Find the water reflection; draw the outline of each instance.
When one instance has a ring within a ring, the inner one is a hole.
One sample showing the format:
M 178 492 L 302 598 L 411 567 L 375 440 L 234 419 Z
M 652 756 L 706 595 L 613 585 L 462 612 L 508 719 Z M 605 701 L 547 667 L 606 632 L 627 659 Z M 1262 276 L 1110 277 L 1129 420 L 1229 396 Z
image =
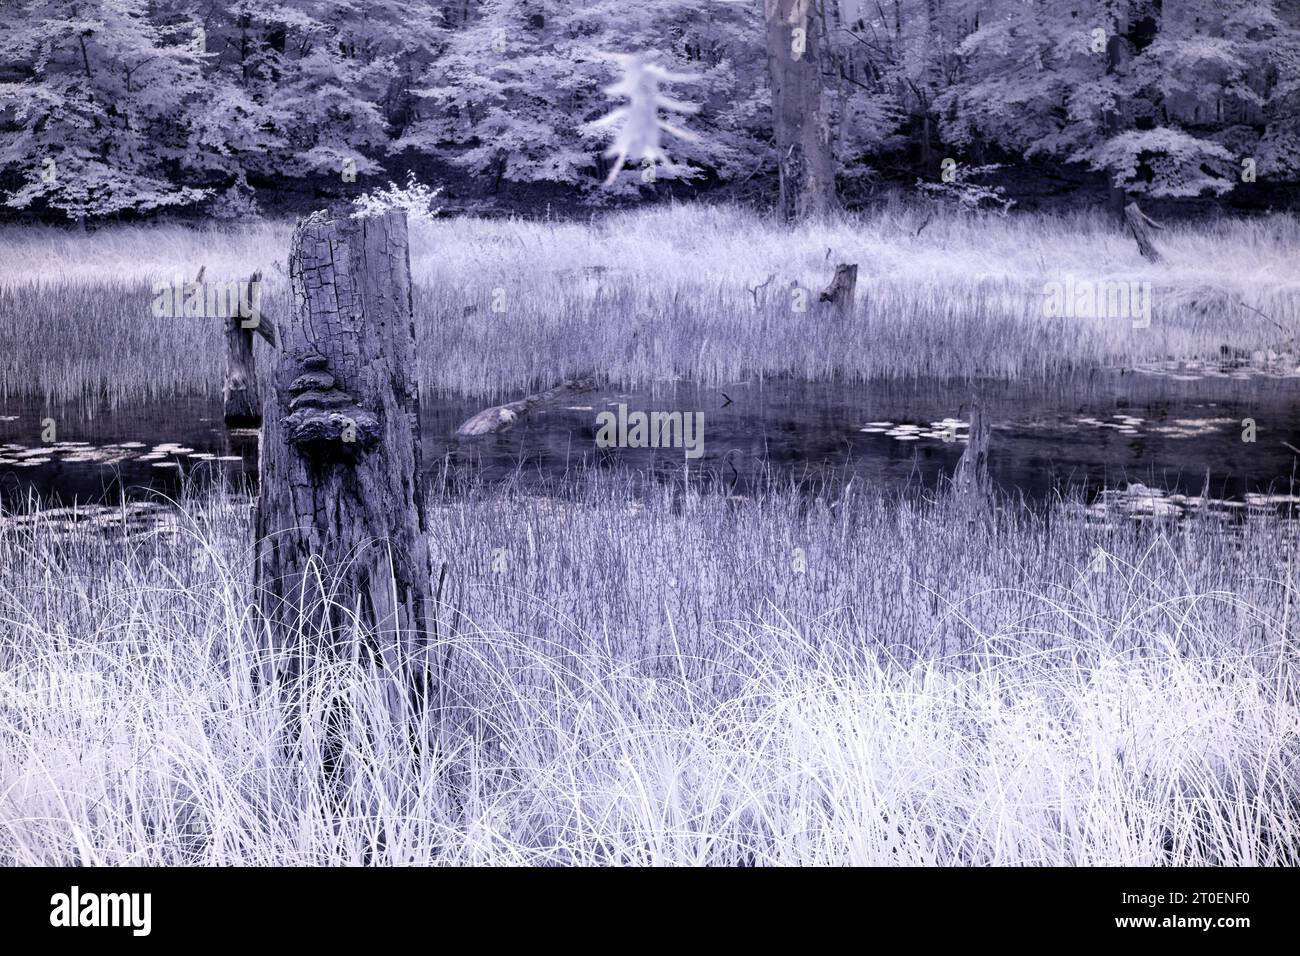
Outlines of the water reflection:
M 993 426 L 989 471 L 997 486 L 1033 501 L 1054 498 L 1065 489 L 1080 491 L 1091 508 L 1136 517 L 1164 517 L 1201 509 L 1234 513 L 1267 509 L 1283 512 L 1293 508 L 1291 477 L 1300 441 L 1300 383 L 1284 376 L 1243 378 L 1189 372 L 1182 376 L 1093 372 L 1046 387 L 898 382 L 859 386 L 751 380 L 708 389 L 681 382 L 662 383 L 634 392 L 607 386 L 537 410 L 504 433 L 473 439 L 455 439 L 456 427 L 483 408 L 517 396 L 439 399 L 427 403 L 423 413 L 425 461 L 432 481 L 453 491 L 464 482 L 503 482 L 540 488 L 586 471 L 626 471 L 675 482 L 712 481 L 739 495 L 752 495 L 773 479 L 824 486 L 856 480 L 881 489 L 932 487 L 950 474 L 964 449 L 970 408 L 977 401 Z M 219 402 L 203 396 L 139 406 L 51 408 L 35 398 L 0 401 L 0 502 L 12 511 L 33 498 L 63 504 L 116 504 L 207 482 L 256 484 L 257 432 L 228 432 L 221 423 Z M 672 448 L 597 448 L 597 414 L 618 407 L 704 414 L 704 454 L 695 460 Z M 42 442 L 43 424 L 57 424 L 58 441 Z

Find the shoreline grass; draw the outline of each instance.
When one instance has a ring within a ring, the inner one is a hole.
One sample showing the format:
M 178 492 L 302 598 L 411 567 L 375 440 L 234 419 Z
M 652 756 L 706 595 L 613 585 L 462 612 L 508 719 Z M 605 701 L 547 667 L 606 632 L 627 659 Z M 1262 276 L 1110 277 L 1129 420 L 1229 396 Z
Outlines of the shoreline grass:
M 123 540 L 99 532 L 54 536 L 35 526 L 0 528 L 0 669 L 7 683 L 0 715 L 0 860 L 21 864 L 605 864 L 1296 865 L 1300 860 L 1300 697 L 1290 623 L 1297 530 L 1288 521 L 1247 522 L 1228 535 L 1194 521 L 1106 526 L 1004 506 L 982 520 L 938 503 L 859 494 L 825 501 L 777 491 L 756 500 L 631 494 L 617 482 L 576 485 L 567 500 L 493 491 L 430 501 L 436 562 L 449 568 L 434 656 L 441 687 L 426 748 L 413 753 L 386 710 L 385 678 L 348 659 L 311 670 L 290 703 L 251 683 L 255 622 L 248 579 L 249 508 L 236 497 L 189 502 L 176 532 Z M 320 772 L 331 712 L 346 717 L 333 785 Z M 284 759 L 285 729 L 293 725 L 302 762 Z M 1109 556 L 1106 572 L 1089 570 L 1097 546 Z
M 584 222 L 453 219 L 412 228 L 412 267 L 422 383 L 426 391 L 496 398 L 595 370 L 629 386 L 681 376 L 707 385 L 753 376 L 853 382 L 884 379 L 1047 380 L 1075 369 L 1173 359 L 1216 360 L 1223 347 L 1244 352 L 1286 348 L 1300 324 L 1300 226 L 1290 217 L 1172 223 L 1160 238 L 1166 261 L 1154 266 L 1139 258 L 1130 238 L 1100 215 L 961 216 L 896 206 L 789 230 L 735 207 L 690 206 L 614 213 Z M 219 325 L 210 319 L 160 319 L 149 316 L 150 282 L 192 276 L 204 265 L 211 280 L 244 278 L 256 268 L 265 275 L 264 308 L 283 316 L 288 306 L 285 264 L 292 224 L 278 221 L 234 228 L 165 226 L 111 227 L 83 236 L 51 228 L 0 228 L 0 394 L 40 394 L 59 402 L 100 394 L 109 401 L 219 392 L 224 355 Z M 1044 284 L 1069 277 L 1152 283 L 1152 327 L 1138 330 L 1123 318 L 1046 318 L 1042 309 Z M 858 308 L 846 320 L 811 309 L 796 313 L 791 284 L 818 295 L 839 260 L 859 263 Z

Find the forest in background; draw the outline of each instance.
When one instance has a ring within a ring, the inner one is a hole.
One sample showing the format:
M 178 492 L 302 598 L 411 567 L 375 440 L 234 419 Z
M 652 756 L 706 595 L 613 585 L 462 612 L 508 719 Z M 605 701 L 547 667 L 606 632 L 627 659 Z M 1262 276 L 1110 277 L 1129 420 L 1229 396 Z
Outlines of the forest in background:
M 349 198 L 414 169 L 422 180 L 445 185 L 447 205 L 467 210 L 573 208 L 706 192 L 771 203 L 784 139 L 773 118 L 772 16 L 798 23 L 812 84 L 818 130 L 833 164 L 836 199 L 859 205 L 883 189 L 948 190 L 963 202 L 1000 204 L 1009 198 L 1104 202 L 1220 199 L 1260 207 L 1285 205 L 1300 172 L 1300 0 L 730 0 L 594 0 L 581 4 L 546 0 L 0 0 L 0 219 L 81 221 L 176 212 L 236 220 L 337 196 Z M 652 175 L 633 163 L 610 179 L 610 89 L 630 53 L 663 70 L 666 102 L 684 106 Z

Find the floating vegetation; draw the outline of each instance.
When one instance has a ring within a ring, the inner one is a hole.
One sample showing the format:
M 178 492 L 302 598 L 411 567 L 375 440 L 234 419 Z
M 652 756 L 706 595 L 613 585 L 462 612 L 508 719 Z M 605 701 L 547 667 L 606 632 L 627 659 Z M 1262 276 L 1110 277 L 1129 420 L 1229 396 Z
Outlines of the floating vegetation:
M 870 422 L 858 429 L 859 433 L 880 434 L 901 441 L 915 441 L 923 439 L 937 440 L 946 443 L 969 441 L 969 422 L 953 418 L 945 418 L 940 420 L 930 422 L 925 425 L 909 423 L 896 423 L 888 421 Z
M 1190 382 L 1213 378 L 1242 380 L 1261 379 L 1300 379 L 1300 358 L 1293 353 L 1281 353 L 1257 350 L 1246 357 L 1215 362 L 1198 360 L 1169 360 L 1135 363 L 1131 370 L 1139 374 Z
M 148 447 L 145 443 L 136 441 L 118 442 L 96 446 L 86 441 L 62 441 L 33 447 L 12 443 L 0 445 L 0 465 L 30 467 L 47 464 L 68 464 L 109 466 L 131 461 L 161 463 L 163 467 L 181 467 L 175 459 L 187 458 L 196 463 L 212 461 L 227 462 L 242 462 L 244 457 L 237 455 L 219 455 L 214 452 L 202 451 L 177 443 L 163 443 L 155 445 L 146 452 L 140 450 Z
M 1127 484 L 1124 488 L 1110 488 L 1100 491 L 1093 502 L 1084 509 L 1089 517 L 1108 521 L 1116 517 L 1135 519 L 1181 519 L 1193 515 L 1210 519 L 1235 522 L 1250 516 L 1268 516 L 1288 521 L 1300 519 L 1300 512 L 1293 506 L 1300 503 L 1300 495 L 1263 493 L 1247 493 L 1242 500 L 1178 493 L 1136 482 Z
M 180 526 L 182 514 L 172 502 L 161 500 L 130 500 L 112 504 L 76 504 L 68 506 L 42 507 L 33 511 L 13 513 L 0 513 L 0 535 L 9 531 L 27 533 L 51 534 L 60 537 L 86 532 L 104 533 L 113 532 L 131 536 L 159 533 L 174 533 Z

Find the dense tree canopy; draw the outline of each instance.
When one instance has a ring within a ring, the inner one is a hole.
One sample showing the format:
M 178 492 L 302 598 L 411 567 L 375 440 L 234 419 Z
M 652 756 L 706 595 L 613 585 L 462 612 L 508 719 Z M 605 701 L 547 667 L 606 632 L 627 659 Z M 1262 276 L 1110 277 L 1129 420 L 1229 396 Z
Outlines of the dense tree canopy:
M 631 54 L 666 74 L 664 96 L 692 104 L 689 137 L 665 136 L 666 159 L 651 179 L 717 185 L 765 182 L 777 167 L 764 40 L 764 0 L 591 0 L 137 0 L 0 0 L 0 190 L 8 215 L 23 210 L 75 219 L 185 207 L 242 215 L 255 209 L 257 189 L 332 178 L 373 186 L 418 159 L 472 179 L 484 193 L 509 185 L 554 184 L 592 201 L 634 197 L 653 188 L 634 162 L 612 177 L 607 149 L 615 131 L 595 121 L 609 113 L 621 55 Z M 821 40 L 817 52 L 841 190 L 886 176 L 901 182 L 938 179 L 942 163 L 1054 163 L 1094 174 L 1121 194 L 1178 197 L 1226 195 L 1245 181 L 1300 181 L 1300 2 L 1293 0 L 802 0 Z

